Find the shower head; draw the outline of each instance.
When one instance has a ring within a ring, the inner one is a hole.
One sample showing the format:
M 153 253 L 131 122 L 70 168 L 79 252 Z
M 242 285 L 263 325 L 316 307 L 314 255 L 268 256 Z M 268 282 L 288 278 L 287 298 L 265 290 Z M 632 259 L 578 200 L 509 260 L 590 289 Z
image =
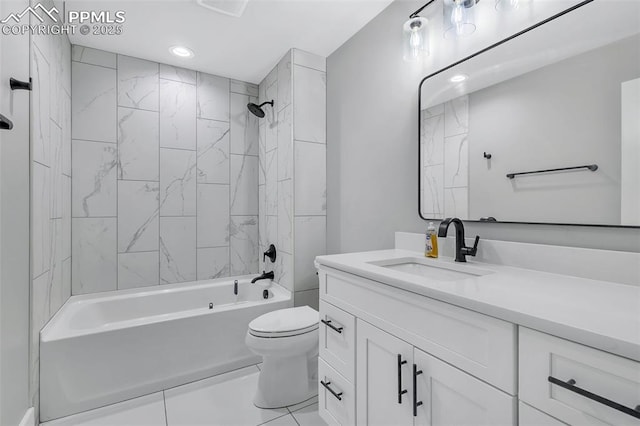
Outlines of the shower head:
M 259 118 L 263 118 L 265 115 L 265 113 L 262 107 L 267 104 L 271 105 L 273 108 L 274 104 L 273 100 L 270 101 L 264 102 L 262 104 L 258 105 L 254 103 L 248 103 L 247 106 L 250 112 Z

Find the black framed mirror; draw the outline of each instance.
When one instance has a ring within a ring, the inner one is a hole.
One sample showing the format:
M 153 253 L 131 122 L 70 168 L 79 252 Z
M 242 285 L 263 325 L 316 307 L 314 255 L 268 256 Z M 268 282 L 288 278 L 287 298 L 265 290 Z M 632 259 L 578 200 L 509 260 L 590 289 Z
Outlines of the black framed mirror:
M 425 77 L 419 84 L 419 215 L 426 220 L 437 220 L 452 216 L 471 221 L 640 228 L 640 6 L 638 2 L 587 0 L 569 8 Z

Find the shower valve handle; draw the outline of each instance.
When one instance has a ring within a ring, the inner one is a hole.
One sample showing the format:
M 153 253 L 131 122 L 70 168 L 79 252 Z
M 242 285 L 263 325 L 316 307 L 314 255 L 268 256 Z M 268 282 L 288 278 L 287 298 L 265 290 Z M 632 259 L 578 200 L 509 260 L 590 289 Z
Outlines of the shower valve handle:
M 270 259 L 271 263 L 274 263 L 276 259 L 276 247 L 272 244 L 270 244 L 269 248 L 263 254 L 263 262 L 265 262 L 267 257 Z

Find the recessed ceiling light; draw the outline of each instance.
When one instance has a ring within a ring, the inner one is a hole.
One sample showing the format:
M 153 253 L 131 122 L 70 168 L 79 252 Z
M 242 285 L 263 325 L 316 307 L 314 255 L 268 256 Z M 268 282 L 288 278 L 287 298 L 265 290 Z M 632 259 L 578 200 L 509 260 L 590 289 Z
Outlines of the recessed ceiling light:
M 190 58 L 194 56 L 194 52 L 190 49 L 186 47 L 182 46 L 173 46 L 168 50 L 174 55 L 183 58 Z
M 468 79 L 468 75 L 462 74 L 458 74 L 460 75 L 456 75 L 450 78 L 449 81 L 453 83 L 457 83 L 462 82 Z

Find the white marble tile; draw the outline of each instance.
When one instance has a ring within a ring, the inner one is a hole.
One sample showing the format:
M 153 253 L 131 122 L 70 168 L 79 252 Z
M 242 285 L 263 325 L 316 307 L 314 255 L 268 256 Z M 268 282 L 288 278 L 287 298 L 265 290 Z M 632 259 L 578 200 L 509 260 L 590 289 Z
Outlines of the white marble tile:
M 266 215 L 277 215 L 278 199 L 277 160 L 277 149 L 269 152 L 265 154 L 266 180 L 265 184 L 266 198 Z
M 312 68 L 319 71 L 326 72 L 326 60 L 324 57 L 308 52 L 298 49 L 293 49 L 293 53 L 294 63 L 305 67 Z
M 258 203 L 259 239 L 259 243 L 260 247 L 265 247 L 266 243 L 266 206 L 266 194 L 265 185 L 259 185 L 258 190 Z
M 196 212 L 196 151 L 190 151 L 180 150 L 165 148 L 160 148 L 160 216 L 195 216 Z
M 428 118 L 444 114 L 444 103 L 436 105 L 426 108 L 422 110 L 422 118 Z
M 59 65 L 61 74 L 60 77 L 60 83 L 63 91 L 69 94 L 71 93 L 71 51 L 72 47 L 69 41 L 68 37 L 61 36 L 56 38 L 59 40 L 61 53 L 58 57 Z M 69 112 L 70 115 L 70 109 Z
M 431 117 L 422 117 L 421 136 L 422 166 L 436 165 L 444 163 L 444 114 Z
M 72 265 L 72 258 L 68 257 L 67 259 L 63 260 L 62 265 L 62 292 L 64 296 L 64 302 L 71 296 L 72 292 L 71 288 L 72 284 L 71 285 Z
M 268 101 L 274 100 L 274 108 L 267 104 L 263 108 L 265 112 L 265 117 L 260 120 L 265 122 L 265 146 L 266 152 L 270 152 L 272 150 L 277 148 L 278 130 L 278 117 L 277 113 L 278 103 L 277 99 L 278 83 L 276 82 L 266 89 L 266 97 Z
M 318 411 L 318 405 L 317 403 L 313 405 L 310 405 L 292 413 L 292 415 L 299 426 L 326 426 L 326 422 L 319 416 Z
M 196 267 L 196 217 L 162 217 L 160 221 L 160 280 L 161 284 L 192 281 L 196 279 L 197 274 Z
M 293 179 L 293 150 L 292 127 L 292 121 L 291 112 L 292 108 L 289 106 L 279 112 L 278 139 L 278 174 L 278 180 Z
M 200 280 L 215 279 L 229 276 L 229 247 L 218 247 L 214 248 L 197 248 L 197 279 Z
M 294 77 L 294 139 L 299 140 L 312 142 L 325 143 L 326 139 L 326 73 L 299 66 L 294 66 Z
M 276 245 L 280 250 L 288 253 L 293 254 L 293 187 L 292 189 L 293 184 L 291 180 L 287 180 L 278 182 L 278 241 Z
M 165 79 L 195 85 L 196 83 L 196 71 L 164 64 L 160 64 L 159 73 L 161 79 Z
M 71 134 L 71 97 L 66 93 L 63 94 L 61 106 L 63 119 L 62 120 L 62 173 L 67 176 L 71 176 Z
M 436 166 L 430 166 L 422 169 L 422 213 L 428 213 L 428 217 L 435 219 L 444 217 L 444 165 L 438 165 Z
M 469 97 L 466 95 L 445 103 L 445 137 L 467 133 L 469 125 Z
M 198 188 L 197 223 L 198 227 L 197 246 L 201 248 L 227 246 L 229 245 L 229 228 L 230 224 L 229 209 L 229 185 L 202 184 L 198 184 Z
M 322 144 L 295 141 L 295 176 L 294 180 L 295 184 L 295 215 L 322 215 L 326 214 L 326 146 Z
M 72 60 L 74 61 L 111 68 L 116 68 L 116 54 L 97 49 L 76 45 L 72 45 Z
M 291 103 L 292 70 L 291 61 L 292 54 L 290 49 L 280 61 L 277 66 L 278 92 L 277 91 L 278 105 L 278 111 L 280 111 Z
M 254 155 L 258 155 L 258 118 L 248 111 L 247 104 L 250 102 L 254 103 L 257 102 L 257 98 L 235 93 L 231 93 L 230 98 L 230 152 L 233 154 Z
M 43 55 L 36 46 L 31 51 L 31 66 L 33 77 L 33 89 L 31 93 L 32 116 L 31 117 L 32 160 L 40 163 L 44 165 L 49 165 L 50 147 L 50 84 L 50 80 L 49 65 Z
M 294 293 L 294 307 L 303 306 L 309 306 L 316 310 L 320 309 L 319 308 L 319 289 L 315 289 L 311 290 L 307 290 Z
M 254 84 L 232 79 L 230 82 L 230 90 L 232 93 L 236 93 L 240 94 L 247 95 L 254 97 L 258 97 L 258 86 Z
M 62 180 L 62 240 L 63 238 L 62 258 L 66 259 L 71 256 L 71 184 L 71 178 L 63 175 Z
M 78 140 L 73 140 L 72 145 L 72 154 L 73 158 L 72 169 L 72 217 L 98 217 L 116 216 L 117 192 L 116 183 L 117 159 L 116 144 L 101 143 Z
M 229 124 L 225 122 L 203 119 L 197 119 L 197 179 L 198 183 L 208 183 L 229 184 Z
M 50 172 L 49 168 L 34 162 L 32 165 L 32 175 L 31 210 L 32 214 L 31 229 L 31 240 L 32 278 L 38 277 L 48 269 L 49 265 L 50 248 L 49 244 L 50 224 L 50 182 L 49 178 Z
M 61 234 L 62 230 L 62 219 L 51 219 L 49 244 L 50 246 L 49 271 L 48 275 L 49 279 L 49 309 L 51 316 L 59 309 L 66 300 L 63 290 L 62 279 L 62 238 Z
M 149 251 L 157 251 L 159 240 L 159 182 L 131 181 L 118 181 L 118 253 Z
M 162 392 L 152 394 L 115 404 L 47 422 L 41 424 L 41 426 L 157 426 L 166 424 L 164 397 Z
M 200 118 L 205 118 L 229 122 L 229 104 L 230 86 L 229 79 L 199 72 L 197 84 L 197 116 Z
M 148 61 L 128 56 L 118 55 L 117 62 L 118 88 L 118 105 L 121 106 L 156 111 L 159 109 L 159 67 L 158 63 Z
M 234 155 L 230 155 L 230 192 L 231 190 L 230 207 L 231 215 L 258 215 L 258 158 L 254 156 Z
M 469 219 L 469 202 L 468 187 L 459 187 L 457 188 L 448 188 L 444 189 L 445 196 L 444 199 L 444 217 L 457 217 L 463 220 Z
M 284 408 L 272 410 L 262 409 L 255 407 L 252 402 L 254 395 L 253 390 L 257 388 L 259 371 L 255 366 L 251 366 L 165 391 L 166 408 L 168 425 L 258 425 L 281 416 L 288 414 L 288 410 Z
M 469 167 L 468 160 L 468 141 L 466 133 L 460 135 L 446 138 L 444 145 L 444 187 L 465 187 L 469 185 L 468 178 L 468 171 Z
M 31 386 L 39 387 L 39 333 L 51 316 L 49 305 L 50 299 L 49 274 L 45 273 L 32 280 L 31 284 L 30 299 L 31 306 L 30 319 L 30 339 L 31 343 L 30 356 L 30 378 L 32 382 Z
M 118 254 L 118 289 L 125 289 L 152 286 L 159 284 L 159 251 L 153 251 L 151 252 L 129 253 L 122 253 Z
M 62 150 L 61 129 L 51 120 L 50 127 L 51 142 L 50 151 L 50 183 L 51 187 L 50 192 L 50 218 L 62 218 L 62 212 Z
M 290 291 L 294 292 L 294 266 L 293 255 L 280 251 L 278 253 L 274 271 L 275 277 L 276 282 L 286 288 Z
M 118 112 L 118 179 L 122 179 L 159 181 L 159 135 L 158 122 L 159 118 L 157 112 L 119 107 Z
M 295 290 L 300 291 L 318 288 L 318 278 L 314 264 L 315 257 L 326 254 L 326 217 L 322 216 L 295 217 L 295 263 L 294 267 L 295 275 Z
M 258 272 L 258 216 L 232 216 L 230 228 L 230 264 L 232 276 L 239 275 L 253 274 Z
M 117 139 L 117 129 L 116 70 L 77 62 L 72 62 L 72 138 L 115 143 Z
M 259 230 L 262 234 L 264 241 L 261 241 L 259 253 L 266 251 L 270 244 L 278 245 L 278 216 L 265 216 L 264 221 L 259 223 Z M 276 266 L 268 259 L 264 259 L 260 255 L 260 270 L 273 270 Z M 277 247 L 279 257 L 284 251 L 280 251 L 280 247 Z M 276 265 L 278 261 L 276 258 Z
M 196 150 L 196 90 L 194 85 L 170 80 L 162 80 L 160 82 L 160 146 L 163 147 Z
M 259 185 L 264 185 L 266 180 L 266 147 L 265 143 L 266 133 L 264 121 L 261 121 L 259 125 L 258 138 L 258 146 L 259 168 Z
M 117 229 L 116 218 L 73 218 L 72 223 L 72 294 L 81 294 L 115 290 L 117 286 Z
M 264 79 L 261 85 L 264 84 L 264 89 L 266 90 L 277 81 L 277 66 L 275 66 Z M 261 103 L 265 101 L 266 100 L 271 100 L 266 98 L 263 100 L 261 100 Z

